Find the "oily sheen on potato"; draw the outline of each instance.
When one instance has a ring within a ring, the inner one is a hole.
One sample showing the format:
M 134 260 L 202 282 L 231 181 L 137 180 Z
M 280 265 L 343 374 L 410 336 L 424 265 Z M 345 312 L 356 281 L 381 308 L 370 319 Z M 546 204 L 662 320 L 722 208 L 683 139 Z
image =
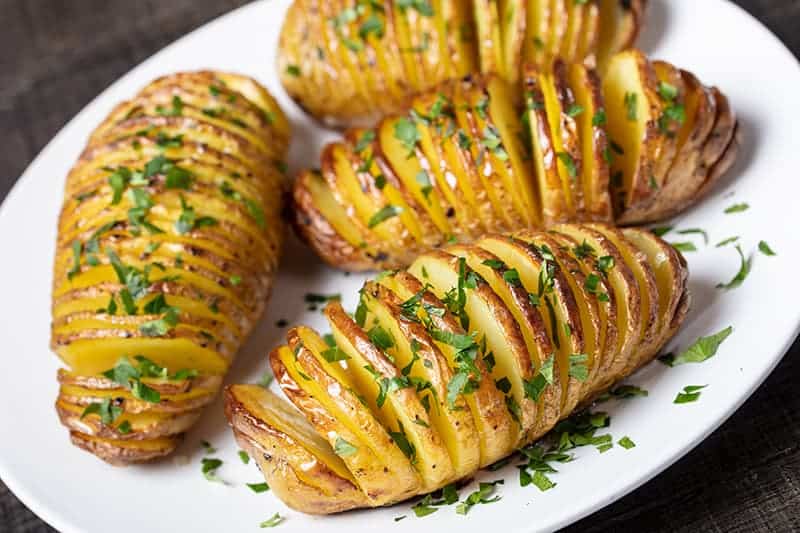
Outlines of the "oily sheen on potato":
M 556 58 L 598 66 L 603 72 L 611 55 L 633 45 L 644 23 L 645 0 L 417 0 L 413 1 L 319 0 L 295 0 L 289 8 L 281 30 L 277 64 L 283 85 L 295 101 L 311 114 L 325 123 L 342 126 L 370 125 L 387 113 L 401 110 L 409 96 L 432 88 L 445 81 L 476 73 L 496 73 L 516 88 L 526 65 L 548 67 Z
M 262 311 L 270 292 L 284 236 L 280 211 L 286 184 L 282 164 L 289 142 L 289 125 L 273 98 L 255 80 L 234 74 L 202 71 L 172 74 L 153 81 L 129 101 L 119 104 L 92 134 L 82 156 L 68 174 L 59 222 L 53 282 L 51 347 L 68 367 L 58 372 L 60 386 L 56 409 L 74 444 L 115 465 L 145 461 L 169 454 L 221 388 L 222 378 Z
M 469 244 L 449 246 L 423 254 L 406 270 L 386 272 L 363 286 L 355 314 L 347 313 L 336 300 L 324 309 L 332 332 L 324 337 L 304 325 L 289 330 L 287 344 L 274 349 L 268 359 L 287 401 L 257 385 L 232 385 L 225 392 L 225 410 L 239 444 L 254 457 L 274 493 L 293 509 L 320 514 L 391 504 L 467 478 L 546 434 L 555 424 L 654 358 L 683 322 L 690 304 L 686 263 L 677 250 L 645 229 L 619 229 L 601 223 L 555 225 L 547 232 L 524 231 L 486 235 Z
M 639 50 L 629 50 L 610 57 L 602 82 L 595 71 L 580 63 L 568 64 L 557 59 L 549 69 L 523 71 L 521 109 L 514 105 L 510 85 L 497 75 L 469 77 L 445 83 L 412 99 L 405 112 L 386 116 L 373 129 L 355 128 L 323 150 L 319 169 L 302 172 L 294 184 L 292 217 L 299 234 L 330 265 L 349 270 L 400 268 L 409 264 L 419 254 L 450 242 L 471 242 L 485 233 L 544 228 L 563 222 L 614 222 L 623 226 L 667 219 L 702 198 L 735 161 L 739 145 L 738 123 L 727 98 L 717 89 L 704 86 L 691 74 L 663 61 L 651 61 Z

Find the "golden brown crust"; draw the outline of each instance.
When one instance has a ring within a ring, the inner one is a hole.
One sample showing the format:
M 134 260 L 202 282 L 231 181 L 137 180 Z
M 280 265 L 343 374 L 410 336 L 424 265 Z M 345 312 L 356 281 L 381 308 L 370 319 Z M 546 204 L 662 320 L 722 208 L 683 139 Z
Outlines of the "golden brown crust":
M 646 1 L 638 0 L 622 3 L 617 0 L 607 0 L 608 6 L 579 5 L 567 0 L 548 1 L 546 6 L 532 6 L 525 2 L 511 1 L 499 4 L 486 0 L 432 2 L 430 12 L 387 1 L 361 6 L 358 11 L 344 11 L 349 5 L 340 1 L 295 0 L 287 11 L 281 31 L 276 65 L 283 86 L 298 105 L 324 124 L 335 127 L 370 126 L 387 114 L 400 111 L 409 96 L 471 73 L 496 73 L 515 85 L 526 64 L 547 68 L 558 56 L 574 62 L 594 64 L 597 54 L 606 59 L 615 53 L 633 46 L 644 24 Z M 529 10 L 542 11 L 537 15 L 528 15 Z M 529 28 L 529 24 L 538 24 L 540 28 Z
M 282 444 L 281 453 L 260 463 L 268 481 L 280 487 L 278 495 L 292 507 L 315 513 L 332 513 L 354 508 L 375 506 L 431 491 L 474 474 L 478 467 L 512 453 L 514 447 L 531 443 L 554 424 L 648 362 L 678 330 L 688 311 L 687 269 L 682 257 L 661 239 L 641 229 L 627 229 L 623 234 L 608 226 L 558 225 L 558 233 L 525 232 L 485 237 L 475 245 L 458 245 L 421 255 L 407 271 L 387 274 L 365 286 L 353 321 L 336 301 L 326 308 L 336 346 L 331 347 L 308 328 L 290 329 L 287 345 L 274 350 L 270 359 L 280 386 L 310 422 L 316 432 L 288 441 L 276 421 L 252 404 L 238 407 L 229 397 L 227 414 L 238 436 Z M 542 281 L 542 299 L 556 297 L 567 305 L 552 314 L 570 327 L 546 328 L 533 303 L 539 277 L 534 266 L 557 262 Z M 475 421 L 454 434 L 445 428 L 457 423 L 452 412 L 439 419 L 413 407 L 430 389 L 449 397 L 447 402 L 435 398 L 428 406 L 431 414 L 455 400 L 460 419 Z M 313 448 L 311 464 L 340 464 L 340 470 L 322 469 L 317 477 L 299 479 L 291 465 Z M 380 490 L 398 489 L 398 476 L 389 468 L 402 464 L 408 469 L 412 460 L 423 481 L 390 495 Z M 463 450 L 473 459 L 437 478 L 426 467 L 435 458 L 457 457 Z M 360 453 L 367 442 L 377 442 L 375 449 L 405 451 L 399 463 Z M 619 294 L 607 304 L 617 308 L 618 315 L 605 311 L 593 290 Z M 561 372 L 565 372 L 573 396 L 562 411 Z M 409 427 L 409 414 L 426 430 L 421 435 Z M 559 354 L 552 358 L 540 352 L 558 347 L 562 343 Z M 481 461 L 474 460 L 476 441 L 481 445 Z M 615 341 L 614 330 L 621 325 L 623 340 Z M 359 479 L 360 494 L 346 478 Z M 546 356 L 555 365 L 544 370 Z M 596 287 L 588 276 L 599 275 Z M 329 487 L 327 495 L 321 495 L 320 486 Z
M 266 305 L 284 238 L 281 213 L 286 182 L 279 168 L 289 142 L 289 124 L 268 91 L 248 77 L 219 72 L 203 71 L 172 74 L 156 79 L 128 101 L 120 103 L 93 132 L 83 152 L 67 176 L 53 270 L 53 283 L 51 347 L 71 369 L 59 371 L 60 388 L 56 408 L 62 422 L 71 432 L 73 442 L 114 464 L 150 460 L 168 454 L 215 396 L 227 368 Z M 107 373 L 118 366 L 120 373 Z
M 352 130 L 346 134 L 346 147 L 336 143 L 325 149 L 322 161 L 324 185 L 310 172 L 301 173 L 294 187 L 294 220 L 300 234 L 329 265 L 352 270 L 396 269 L 408 265 L 417 255 L 450 242 L 468 243 L 486 232 L 538 229 L 558 223 L 588 221 L 629 225 L 660 221 L 696 203 L 732 165 L 738 152 L 732 141 L 737 121 L 726 98 L 716 89 L 707 88 L 691 74 L 660 61 L 652 62 L 636 49 L 616 54 L 602 87 L 595 71 L 576 64 L 567 69 L 560 60 L 543 72 L 529 67 L 523 71 L 523 114 L 505 110 L 513 92 L 498 75 L 472 75 L 457 82 L 446 83 L 413 99 L 406 114 L 385 117 L 360 153 L 354 149 L 371 130 Z M 331 163 L 333 151 L 342 149 L 348 154 L 355 178 L 338 174 L 351 171 Z

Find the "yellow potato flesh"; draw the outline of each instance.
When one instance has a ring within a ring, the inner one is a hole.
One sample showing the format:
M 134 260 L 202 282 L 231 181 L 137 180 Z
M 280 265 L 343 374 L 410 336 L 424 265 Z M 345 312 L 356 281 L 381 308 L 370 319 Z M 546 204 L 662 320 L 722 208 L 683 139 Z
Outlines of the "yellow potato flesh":
M 611 169 L 612 181 L 621 179 L 622 188 L 626 193 L 626 206 L 631 203 L 636 186 L 634 180 L 638 179 L 639 169 L 642 153 L 642 144 L 647 123 L 652 120 L 648 97 L 643 88 L 643 83 L 635 56 L 626 54 L 616 56 L 610 64 L 603 82 L 603 93 L 608 120 L 607 127 L 609 138 L 621 148 L 621 153 L 614 151 Z
M 522 381 L 523 372 L 519 365 L 519 355 L 511 353 L 509 345 L 506 340 L 504 331 L 502 326 L 492 318 L 493 313 L 484 300 L 477 296 L 472 291 L 466 290 L 466 298 L 465 313 L 470 317 L 469 332 L 482 335 L 485 340 L 488 352 L 493 352 L 496 363 L 492 371 L 492 378 L 496 381 L 507 377 L 511 384 L 511 394 L 518 405 L 521 405 L 525 397 L 524 387 Z M 458 273 L 452 270 L 448 265 L 427 256 L 422 256 L 409 267 L 408 271 L 424 283 L 431 283 L 433 293 L 440 297 L 458 285 Z M 427 273 L 427 277 L 423 276 L 423 267 Z M 479 345 L 484 340 L 478 339 Z
M 479 463 L 479 448 L 470 444 L 460 426 L 458 413 L 451 412 L 442 393 L 447 393 L 440 388 L 437 395 L 429 391 L 421 393 L 427 396 L 432 408 L 428 411 L 433 427 L 443 439 L 453 465 L 456 477 L 461 478 L 474 471 Z M 413 360 L 411 343 L 399 328 L 396 317 L 392 315 L 388 308 L 379 301 L 365 294 L 364 301 L 369 311 L 366 324 L 376 324 L 388 331 L 395 342 L 394 346 L 386 350 L 398 368 L 406 368 Z M 441 377 L 434 374 L 435 370 L 418 361 L 410 367 L 409 376 L 429 383 L 441 381 Z
M 442 209 L 439 193 L 436 188 L 424 190 L 425 185 L 417 179 L 423 169 L 416 155 L 395 136 L 395 129 L 398 119 L 387 119 L 382 122 L 378 133 L 385 156 L 394 170 L 397 177 L 412 194 L 417 203 L 424 207 L 438 229 L 445 234 L 450 234 L 450 226 L 446 216 Z M 431 169 L 424 169 L 426 172 Z
M 93 375 L 112 369 L 122 356 L 132 358 L 136 355 L 142 355 L 160 366 L 172 369 L 193 369 L 202 374 L 221 375 L 225 373 L 230 363 L 221 355 L 213 350 L 201 347 L 190 340 L 180 338 L 176 339 L 160 338 L 100 338 L 76 340 L 65 346 L 58 346 L 55 351 L 61 358 L 77 375 Z
M 470 410 L 479 437 L 480 465 L 485 466 L 493 463 L 501 458 L 517 444 L 518 431 L 499 431 L 498 428 L 505 428 L 515 424 L 505 409 L 502 414 L 507 420 L 498 423 L 488 414 L 493 412 L 491 406 L 485 405 L 485 398 L 477 398 L 475 394 L 465 394 L 463 398 Z M 383 277 L 379 282 L 406 300 L 413 297 L 414 293 L 404 288 L 402 284 L 398 283 L 391 277 Z M 440 341 L 433 341 L 445 357 L 452 369 L 457 366 L 455 347 Z M 420 310 L 419 315 L 421 319 L 424 311 Z
M 528 227 L 536 227 L 542 224 L 539 215 L 541 210 L 539 201 L 536 195 L 534 183 L 535 179 L 531 172 L 530 165 L 523 157 L 524 149 L 521 145 L 518 133 L 515 128 L 520 119 L 511 104 L 512 100 L 508 84 L 501 79 L 496 77 L 489 80 L 488 86 L 489 100 L 489 112 L 503 142 L 503 146 L 508 154 L 514 194 L 512 198 L 521 200 L 519 207 Z
M 258 419 L 262 420 L 279 431 L 287 435 L 297 444 L 303 447 L 340 477 L 355 483 L 355 480 L 345 464 L 340 457 L 336 455 L 327 441 L 318 435 L 314 429 L 300 412 L 292 408 L 283 400 L 265 388 L 255 385 L 236 385 L 235 390 L 236 398 L 242 403 L 246 410 L 254 414 Z M 313 479 L 307 480 L 313 483 Z
M 556 361 L 561 371 L 559 376 L 562 390 L 562 411 L 567 404 L 569 398 L 574 398 L 578 395 L 574 390 L 570 390 L 570 378 L 566 369 L 570 369 L 570 356 L 574 353 L 571 349 L 571 341 L 566 335 L 563 328 L 558 325 L 566 323 L 562 308 L 555 295 L 541 297 L 539 306 L 545 307 L 545 298 L 550 298 L 556 319 L 555 324 L 546 308 L 541 313 L 541 314 L 552 340 L 554 335 L 558 337 L 558 345 L 555 349 Z M 537 295 L 539 276 L 541 265 L 533 262 L 530 258 L 515 247 L 494 239 L 484 239 L 480 241 L 480 246 L 490 251 L 501 259 L 504 263 L 518 272 L 521 282 L 528 292 Z

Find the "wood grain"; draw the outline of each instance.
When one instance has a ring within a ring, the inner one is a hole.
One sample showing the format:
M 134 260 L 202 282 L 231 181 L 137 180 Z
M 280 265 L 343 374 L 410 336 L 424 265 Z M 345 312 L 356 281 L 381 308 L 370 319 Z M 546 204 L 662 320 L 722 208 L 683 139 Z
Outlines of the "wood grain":
M 221 14 L 243 4 L 245 0 L 220 0 L 199 2 L 195 0 L 85 0 L 68 2 L 41 0 L 0 0 L 2 27 L 0 34 L 0 149 L 0 199 L 4 198 L 19 175 L 54 134 L 96 95 L 125 72 L 173 40 Z M 694 451 L 640 489 L 567 529 L 572 532 L 626 531 L 669 532 L 719 531 L 736 532 L 799 531 L 800 527 L 800 400 L 796 383 L 800 371 L 800 343 L 795 343 L 789 354 L 759 391 L 726 423 Z M 800 55 L 800 0 L 740 0 L 736 1 L 775 32 L 796 55 Z M 54 531 L 24 507 L 0 481 L 0 531 L 12 533 L 41 533 Z

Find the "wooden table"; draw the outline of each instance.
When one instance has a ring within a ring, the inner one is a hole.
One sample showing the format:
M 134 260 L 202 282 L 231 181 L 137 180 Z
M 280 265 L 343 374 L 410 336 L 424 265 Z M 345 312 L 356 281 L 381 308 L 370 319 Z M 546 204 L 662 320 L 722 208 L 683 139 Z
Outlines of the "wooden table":
M 24 169 L 54 134 L 99 92 L 138 63 L 177 38 L 246 1 L 146 0 L 0 0 L 0 201 Z M 800 342 L 796 342 L 789 354 L 758 392 L 726 423 L 693 452 L 640 489 L 568 529 L 577 532 L 620 530 L 643 532 L 668 531 L 719 531 L 723 532 L 800 531 L 800 388 L 795 381 L 800 375 Z M 739 4 L 768 25 L 800 57 L 800 0 L 736 0 Z M 9 533 L 54 531 L 23 506 L 0 481 L 0 531 Z M 14 438 L 13 428 L 3 428 L 4 438 Z

